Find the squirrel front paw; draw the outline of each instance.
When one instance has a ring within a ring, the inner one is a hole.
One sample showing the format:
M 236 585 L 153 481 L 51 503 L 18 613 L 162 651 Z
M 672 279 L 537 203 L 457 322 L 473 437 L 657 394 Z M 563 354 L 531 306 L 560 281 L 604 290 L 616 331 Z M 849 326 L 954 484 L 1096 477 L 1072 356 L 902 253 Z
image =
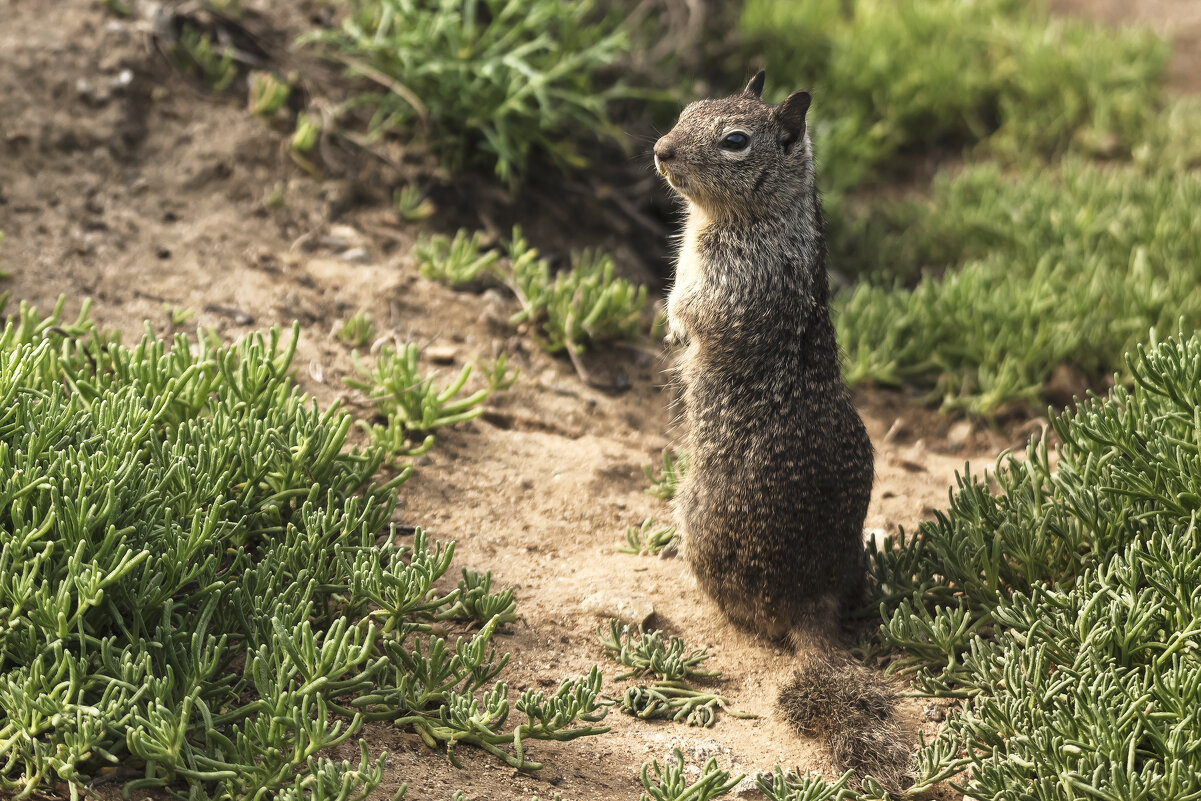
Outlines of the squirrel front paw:
M 660 559 L 664 559 L 677 558 L 686 559 L 685 548 L 685 536 L 682 530 L 677 530 L 676 535 L 670 539 L 668 543 L 663 548 L 658 555 Z
M 668 349 L 680 349 L 687 346 L 688 342 L 688 336 L 674 328 L 669 327 L 664 336 L 664 343 Z

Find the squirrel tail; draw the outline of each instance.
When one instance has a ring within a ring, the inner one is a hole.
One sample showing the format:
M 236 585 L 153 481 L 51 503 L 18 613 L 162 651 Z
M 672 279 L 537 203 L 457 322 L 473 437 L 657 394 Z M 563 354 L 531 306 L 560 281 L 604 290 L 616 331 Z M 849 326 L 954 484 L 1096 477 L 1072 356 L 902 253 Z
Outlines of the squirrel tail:
M 894 715 L 897 699 L 895 685 L 879 672 L 853 661 L 848 655 L 836 651 L 829 638 L 819 627 L 802 627 L 793 631 L 792 639 L 801 660 L 798 668 L 779 690 L 778 702 L 782 715 L 804 736 L 817 738 L 826 745 L 839 770 L 853 770 L 859 779 L 869 774 L 889 792 L 899 792 L 911 782 L 909 765 L 911 754 L 905 734 Z

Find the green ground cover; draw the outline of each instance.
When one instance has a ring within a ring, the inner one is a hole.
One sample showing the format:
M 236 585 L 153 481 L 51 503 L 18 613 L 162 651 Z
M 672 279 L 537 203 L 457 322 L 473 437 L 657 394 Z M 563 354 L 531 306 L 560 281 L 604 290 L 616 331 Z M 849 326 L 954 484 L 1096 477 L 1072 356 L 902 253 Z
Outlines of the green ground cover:
M 507 725 L 511 694 L 502 676 L 508 658 L 490 642 L 496 627 L 513 619 L 512 591 L 492 593 L 490 577 L 465 574 L 458 588 L 434 587 L 450 566 L 454 543 L 431 543 L 419 530 L 404 543 L 389 528 L 397 487 L 409 473 L 381 482 L 384 448 L 348 446 L 351 417 L 335 407 L 323 411 L 299 392 L 288 373 L 297 333 L 286 343 L 277 330 L 226 346 L 180 336 L 168 343 L 149 333 L 131 348 L 101 335 L 83 316 L 73 324 L 23 307 L 0 333 L 0 744 L 0 788 L 23 796 L 65 785 L 76 798 L 88 782 L 117 765 L 128 792 L 142 787 L 181 791 L 191 798 L 363 798 L 382 783 L 384 755 L 362 754 L 358 762 L 333 762 L 324 753 L 377 719 L 410 729 L 455 760 L 455 747 L 480 747 L 517 769 L 537 770 L 533 742 L 600 734 L 599 673 L 565 682 L 553 693 L 525 691 L 513 703 L 523 722 Z M 458 620 L 483 627 L 458 637 L 432 632 L 432 623 Z
M 1051 421 L 1062 443 L 1053 462 L 1045 443 L 1031 444 L 1024 460 L 1005 457 L 992 475 L 998 493 L 983 478 L 964 475 L 948 509 L 913 535 L 882 542 L 872 559 L 887 643 L 905 654 L 896 664 L 928 695 L 963 699 L 963 709 L 950 717 L 940 736 L 920 751 L 918 790 L 947 777 L 972 799 L 1201 798 L 1201 742 L 1195 722 L 1201 694 L 1201 338 L 1188 333 L 1142 349 L 1130 360 L 1131 390 L 1119 385 L 1106 400 L 1095 398 Z
M 1153 327 L 1170 331 L 1180 319 L 1187 327 L 1201 325 L 1201 239 L 1195 234 L 1196 210 L 1201 207 L 1201 172 L 1144 172 L 1134 165 L 1102 165 L 1073 157 L 1046 171 L 1008 174 L 989 163 L 937 178 L 929 200 L 888 204 L 861 226 L 856 257 L 882 274 L 841 294 L 837 322 L 848 381 L 917 386 L 943 407 L 988 415 L 1015 399 L 1037 409 L 1043 388 L 1059 365 L 1070 365 L 1096 386 Z M 918 276 L 912 286 L 896 283 L 903 277 Z

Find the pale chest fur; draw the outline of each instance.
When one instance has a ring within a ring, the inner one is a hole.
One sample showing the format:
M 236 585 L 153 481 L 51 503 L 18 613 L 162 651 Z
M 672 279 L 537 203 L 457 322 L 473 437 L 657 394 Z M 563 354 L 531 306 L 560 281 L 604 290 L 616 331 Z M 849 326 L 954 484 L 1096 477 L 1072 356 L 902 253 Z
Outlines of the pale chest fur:
M 700 211 L 693 206 L 686 223 L 677 260 L 674 283 L 667 299 L 668 338 L 676 344 L 686 346 L 678 352 L 675 367 L 677 375 L 682 382 L 686 392 L 691 383 L 691 373 L 697 369 L 700 345 L 694 335 L 696 308 L 704 296 L 705 291 L 706 273 L 699 245 L 699 237 L 704 227 L 708 222 Z
M 675 279 L 667 300 L 667 316 L 671 334 L 678 340 L 687 340 L 690 334 L 689 307 L 704 290 L 705 272 L 700 253 L 699 238 L 708 221 L 700 210 L 692 206 L 683 233 L 675 271 Z

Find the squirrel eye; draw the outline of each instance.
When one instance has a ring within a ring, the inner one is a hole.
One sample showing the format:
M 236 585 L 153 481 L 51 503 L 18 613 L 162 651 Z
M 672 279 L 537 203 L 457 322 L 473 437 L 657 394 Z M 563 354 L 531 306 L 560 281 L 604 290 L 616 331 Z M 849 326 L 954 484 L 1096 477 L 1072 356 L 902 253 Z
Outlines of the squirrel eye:
M 721 140 L 720 147 L 726 150 L 737 151 L 746 148 L 749 144 L 749 135 L 736 131 L 728 134 Z

